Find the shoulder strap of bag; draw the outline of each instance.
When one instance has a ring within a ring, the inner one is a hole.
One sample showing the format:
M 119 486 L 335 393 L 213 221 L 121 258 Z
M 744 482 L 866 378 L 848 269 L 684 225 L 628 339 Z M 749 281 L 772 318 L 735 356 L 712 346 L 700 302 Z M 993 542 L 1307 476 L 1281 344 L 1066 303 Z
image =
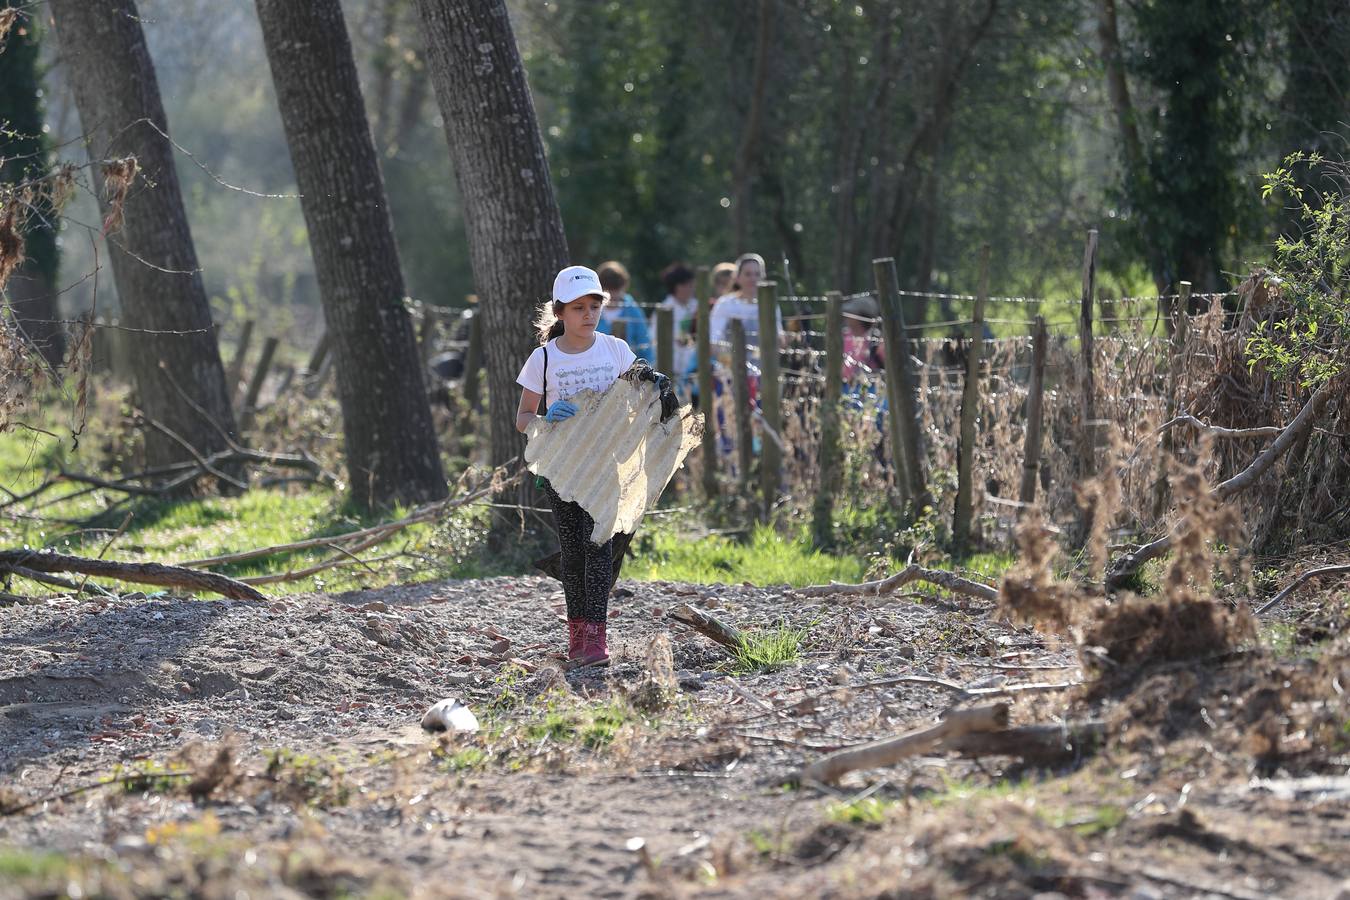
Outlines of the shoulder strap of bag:
M 546 411 L 547 405 L 547 377 L 548 361 L 547 342 L 542 346 L 543 356 L 543 380 L 540 404 L 540 409 Z

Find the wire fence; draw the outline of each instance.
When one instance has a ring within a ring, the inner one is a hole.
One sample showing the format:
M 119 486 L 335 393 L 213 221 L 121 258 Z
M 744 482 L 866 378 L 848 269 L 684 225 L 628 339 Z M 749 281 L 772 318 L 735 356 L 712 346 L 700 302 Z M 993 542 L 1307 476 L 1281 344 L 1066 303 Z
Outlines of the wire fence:
M 899 295 L 968 304 L 969 317 L 905 324 L 923 467 L 940 516 L 948 516 L 956 486 L 961 410 L 972 326 L 981 327 L 973 472 L 975 527 L 987 537 L 1007 539 L 1022 505 L 1016 498 L 1026 460 L 1027 399 L 1032 373 L 1033 318 L 973 317 L 976 296 L 900 290 Z M 1093 433 L 1099 462 L 1131 450 L 1121 478 L 1123 529 L 1142 532 L 1155 524 L 1160 486 L 1167 478 L 1158 429 L 1175 411 L 1179 401 L 1216 376 L 1227 357 L 1223 304 L 1234 292 L 1103 299 L 1094 304 L 1092 323 Z M 776 339 L 783 407 L 781 432 L 774 437 L 784 447 L 782 483 L 786 501 L 804 509 L 820 488 L 821 412 L 826 396 L 826 322 L 829 296 L 779 297 L 784 327 Z M 840 491 L 851 498 L 887 503 L 900 489 L 887 421 L 891 410 L 885 369 L 894 357 L 883 338 L 880 320 L 854 316 L 843 362 L 840 408 L 844 446 Z M 1076 322 L 1047 329 L 1042 416 L 1045 438 L 1037 464 L 1037 502 L 1052 521 L 1072 521 L 1079 513 L 1073 483 L 1081 478 L 1082 408 L 1086 363 Z M 716 434 L 714 465 L 721 493 L 753 495 L 767 430 L 760 409 L 760 343 L 756 337 L 745 345 L 751 410 L 736 408 L 728 342 L 714 343 L 713 402 L 704 405 Z M 700 485 L 705 458 L 691 453 L 686 488 Z M 989 297 L 986 302 L 1030 306 L 1051 301 L 1032 297 Z M 743 471 L 742 440 L 751 441 L 751 471 Z M 680 383 L 688 394 L 697 390 L 692 371 Z M 1007 325 L 1013 333 L 994 336 L 986 325 Z M 1186 340 L 1174 345 L 1170 335 L 1177 322 Z M 849 297 L 878 299 L 875 291 Z

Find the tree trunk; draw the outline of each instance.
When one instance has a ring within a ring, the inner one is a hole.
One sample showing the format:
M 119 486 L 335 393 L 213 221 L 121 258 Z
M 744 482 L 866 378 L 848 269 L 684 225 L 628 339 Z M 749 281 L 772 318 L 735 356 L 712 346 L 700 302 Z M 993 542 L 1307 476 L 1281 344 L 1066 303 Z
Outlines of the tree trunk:
M 380 7 L 380 24 L 377 44 L 372 55 L 371 66 L 374 75 L 373 98 L 370 108 L 370 129 L 374 134 L 385 135 L 389 132 L 389 113 L 392 104 L 394 73 L 398 65 L 396 43 L 399 13 L 403 0 L 382 0 Z
M 1109 97 L 1116 120 L 1125 166 L 1126 195 L 1136 204 L 1136 214 L 1147 217 L 1149 212 L 1141 194 L 1147 174 L 1142 142 L 1137 128 L 1136 115 L 1129 92 L 1120 43 L 1116 0 L 1098 0 L 1097 31 Z M 1148 241 L 1149 265 L 1159 294 L 1166 293 L 1170 286 L 1161 251 L 1153 240 Z
M 257 0 L 258 14 L 298 185 L 336 367 L 352 497 L 363 508 L 397 502 L 421 503 L 445 497 L 445 484 L 412 325 L 404 304 L 404 284 L 381 176 L 339 0 L 288 3 L 284 0 Z
M 17 184 L 46 175 L 50 167 L 50 141 L 43 132 L 44 117 L 39 61 L 39 34 L 34 16 L 20 19 L 20 26 L 11 29 L 0 49 L 0 122 L 5 123 L 0 135 L 0 184 Z M 59 323 L 56 278 L 58 263 L 55 222 L 45 213 L 30 213 L 23 229 L 25 260 L 5 285 L 13 316 L 22 332 L 53 369 L 62 365 L 64 350 L 64 333 Z M 18 0 L 0 0 L 0 9 L 11 9 L 25 5 Z
M 759 0 L 757 33 L 754 60 L 754 69 L 749 108 L 734 162 L 733 181 L 733 247 L 736 254 L 747 252 L 750 209 L 750 185 L 753 175 L 761 129 L 768 75 L 769 44 L 774 19 L 771 0 Z
M 484 321 L 484 352 L 488 378 L 491 458 L 496 466 L 523 454 L 524 439 L 514 426 L 519 393 L 514 377 L 537 341 L 532 323 L 536 305 L 550 298 L 553 275 L 568 262 L 567 244 L 529 88 L 504 0 L 464 3 L 457 0 L 417 0 L 427 47 L 426 61 L 442 115 L 464 210 L 474 280 Z M 499 545 L 511 522 L 495 518 L 493 541 Z
M 988 0 L 979 16 L 963 33 L 956 33 L 957 26 L 948 26 L 934 74 L 931 99 L 921 111 L 918 126 L 900 164 L 887 216 L 883 216 L 874 238 L 873 254 L 878 257 L 902 253 L 910 221 L 918 200 L 919 188 L 927 185 L 927 179 L 934 177 L 932 160 L 945 138 L 952 119 L 960 87 L 976 48 L 988 33 L 999 8 L 1000 0 Z M 914 185 L 916 171 L 924 173 L 921 185 Z
M 405 291 L 382 178 L 339 0 L 313 0 L 300 4 L 287 0 L 257 0 L 256 4 L 304 212 L 337 373 L 350 485 L 354 500 L 364 508 L 396 502 L 419 503 L 444 497 L 447 493 L 411 321 L 403 303 Z
M 413 59 L 405 69 L 406 86 L 400 104 L 398 116 L 386 138 L 391 153 L 395 155 L 412 140 L 416 128 L 421 121 L 423 108 L 425 104 L 428 90 L 428 82 L 424 58 L 425 54 L 420 45 L 419 36 L 414 38 Z
M 235 431 L 217 340 L 174 165 L 174 159 L 156 77 L 134 0 L 52 0 L 50 5 L 91 157 L 96 160 L 133 156 L 138 160 L 140 174 L 126 196 L 123 225 L 108 236 L 108 252 L 121 303 L 123 326 L 166 333 L 124 332 L 133 382 L 142 412 L 190 442 L 203 455 L 226 449 L 226 435 Z M 193 460 L 190 451 L 156 428 L 145 431 L 146 463 L 152 467 Z M 113 212 L 101 166 L 96 166 L 100 209 L 105 219 Z
M 52 369 L 58 369 L 63 365 L 65 348 L 65 333 L 58 321 L 57 297 L 59 292 L 57 285 L 40 266 L 27 261 L 14 272 L 5 286 L 13 316 L 23 336 Z

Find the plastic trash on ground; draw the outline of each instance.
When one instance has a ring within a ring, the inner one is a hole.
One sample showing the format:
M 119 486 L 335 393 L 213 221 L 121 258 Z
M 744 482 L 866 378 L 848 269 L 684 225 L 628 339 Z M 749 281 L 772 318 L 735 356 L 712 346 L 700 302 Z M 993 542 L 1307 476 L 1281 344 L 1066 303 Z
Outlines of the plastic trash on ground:
M 456 698 L 447 698 L 439 701 L 429 708 L 423 717 L 421 724 L 422 728 L 429 731 L 475 732 L 479 730 L 479 722 L 471 709 Z

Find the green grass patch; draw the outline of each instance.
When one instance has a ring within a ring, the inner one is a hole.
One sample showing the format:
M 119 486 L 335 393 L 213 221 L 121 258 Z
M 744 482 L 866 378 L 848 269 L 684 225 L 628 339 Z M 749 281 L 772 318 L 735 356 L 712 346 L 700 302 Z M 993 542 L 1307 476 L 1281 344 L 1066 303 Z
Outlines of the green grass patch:
M 352 789 L 346 778 L 346 770 L 332 757 L 326 758 L 285 748 L 278 748 L 264 752 L 267 761 L 266 774 L 276 786 L 278 793 L 297 803 L 323 808 L 344 806 L 349 801 Z
M 1297 647 L 1298 629 L 1296 625 L 1284 622 L 1267 621 L 1259 622 L 1259 630 L 1260 642 L 1274 654 L 1278 657 L 1287 657 L 1295 655 Z
M 930 795 L 927 799 L 936 807 L 942 807 L 972 801 L 991 799 L 1005 799 L 1030 787 L 1031 783 L 1026 780 L 997 780 L 986 785 L 970 779 L 952 779 L 944 776 L 944 789 Z
M 872 797 L 868 797 L 863 799 L 850 802 L 841 801 L 832 803 L 827 807 L 826 816 L 830 821 L 845 824 L 869 826 L 879 826 L 884 823 L 889 810 L 894 806 L 896 802 Z
M 449 772 L 457 772 L 476 771 L 486 767 L 492 758 L 489 752 L 482 748 L 470 746 L 446 753 L 440 765 Z
M 1081 810 L 1059 810 L 1052 812 L 1038 810 L 1038 814 L 1054 828 L 1069 828 L 1082 837 L 1090 837 L 1110 832 L 1124 822 L 1128 813 L 1123 807 L 1112 805 L 1103 805 L 1085 812 Z
M 535 744 L 548 740 L 560 744 L 578 743 L 590 750 L 599 750 L 611 744 L 622 727 L 639 719 L 637 713 L 627 704 L 615 699 L 595 705 L 577 704 L 569 698 L 559 697 L 550 699 L 545 705 L 540 716 L 526 720 L 522 729 L 524 739 Z
M 678 581 L 698 583 L 734 583 L 749 582 L 760 585 L 785 584 L 796 587 L 835 581 L 854 582 L 861 581 L 867 565 L 862 557 L 849 554 L 828 554 L 812 549 L 809 540 L 800 534 L 785 536 L 770 527 L 761 525 L 754 528 L 746 540 L 736 541 L 722 534 L 691 538 L 674 527 L 641 532 L 635 555 L 624 564 L 624 576 L 638 579 Z
M 809 631 L 806 627 L 794 627 L 783 624 L 768 630 L 743 633 L 741 644 L 737 651 L 736 670 L 743 672 L 770 670 L 799 662 L 803 643 Z
M 59 877 L 68 871 L 70 863 L 63 855 L 50 852 L 0 848 L 0 878 L 9 879 L 49 879 Z
M 186 785 L 186 776 L 190 771 L 185 763 L 174 761 L 164 763 L 152 760 L 141 760 L 125 764 L 118 763 L 106 780 L 110 782 L 117 782 L 121 790 L 127 793 L 170 793 L 183 789 Z

